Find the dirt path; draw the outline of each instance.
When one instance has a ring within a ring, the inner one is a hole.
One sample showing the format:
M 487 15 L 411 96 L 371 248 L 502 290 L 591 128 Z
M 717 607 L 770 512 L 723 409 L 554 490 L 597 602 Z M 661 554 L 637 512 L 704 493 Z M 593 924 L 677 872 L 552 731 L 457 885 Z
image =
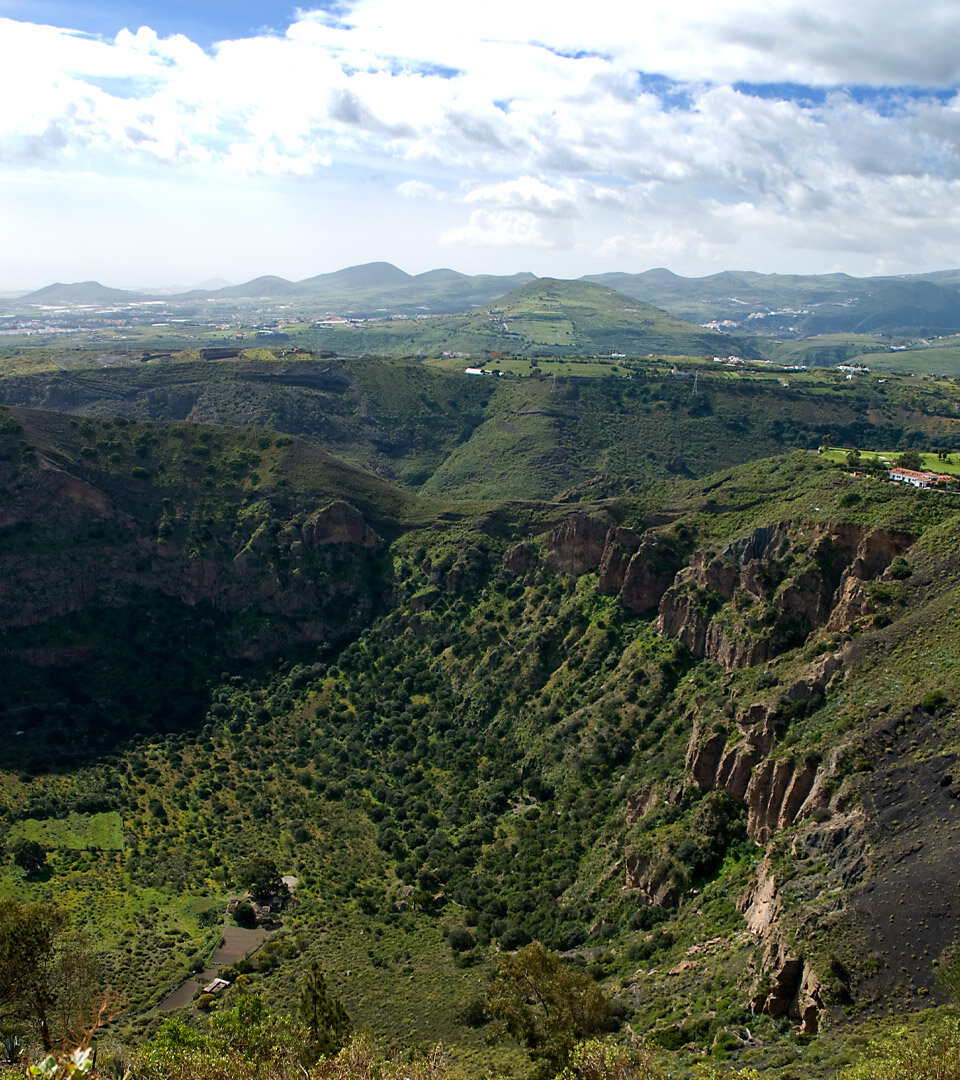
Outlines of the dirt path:
M 214 952 L 207 967 L 197 977 L 188 979 L 160 1001 L 156 1008 L 164 1012 L 171 1011 L 189 1004 L 197 990 L 219 976 L 220 967 L 235 963 L 258 948 L 274 932 L 262 928 L 248 929 L 234 925 L 226 918 L 222 931 L 223 942 Z

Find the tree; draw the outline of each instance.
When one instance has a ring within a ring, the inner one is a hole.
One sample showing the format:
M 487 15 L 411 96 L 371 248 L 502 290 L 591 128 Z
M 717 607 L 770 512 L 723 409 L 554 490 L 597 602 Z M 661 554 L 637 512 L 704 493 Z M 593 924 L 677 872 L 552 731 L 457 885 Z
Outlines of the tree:
M 533 942 L 512 955 L 503 956 L 499 964 L 497 974 L 488 992 L 487 1007 L 498 1029 L 524 1042 L 532 1059 L 540 1063 L 543 1076 L 564 1067 L 575 1045 L 583 1040 L 613 1027 L 611 1004 L 594 980 L 588 975 L 574 970 L 538 942 Z
M 286 894 L 288 890 L 282 880 L 276 861 L 268 856 L 261 855 L 250 858 L 240 868 L 239 876 L 241 883 L 247 887 L 256 901 L 262 903 L 274 896 Z
M 899 468 L 919 471 L 923 469 L 923 463 L 920 453 L 914 450 L 907 450 L 900 454 L 896 460 L 896 464 Z
M 257 924 L 257 917 L 253 907 L 247 900 L 241 900 L 237 904 L 233 912 L 233 918 L 237 925 L 244 928 L 255 928 Z
M 67 915 L 54 905 L 42 903 L 22 904 L 15 900 L 0 900 L 0 1022 L 7 1024 L 18 1021 L 34 1028 L 46 1050 L 55 1049 L 66 1041 L 77 1040 L 95 1019 L 96 1007 L 102 996 L 98 990 L 99 968 L 85 941 L 70 932 Z
M 43 868 L 47 857 L 47 851 L 40 843 L 24 838 L 18 838 L 11 847 L 14 862 L 28 874 L 36 874 Z
M 340 1000 L 328 992 L 322 967 L 313 961 L 301 985 L 299 1008 L 300 1018 L 309 1031 L 311 1057 L 314 1059 L 334 1055 L 344 1044 L 352 1028 L 350 1019 Z

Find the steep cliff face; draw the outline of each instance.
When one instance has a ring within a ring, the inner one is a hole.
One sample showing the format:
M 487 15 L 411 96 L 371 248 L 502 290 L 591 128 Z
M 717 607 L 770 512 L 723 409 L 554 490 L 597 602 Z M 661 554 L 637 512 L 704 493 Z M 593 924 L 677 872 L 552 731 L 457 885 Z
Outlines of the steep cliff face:
M 760 528 L 716 552 L 699 549 L 665 592 L 659 605 L 658 628 L 660 633 L 680 639 L 694 656 L 715 660 L 729 670 L 764 662 L 799 644 L 816 628 L 841 629 L 873 610 L 864 584 L 881 576 L 895 556 L 906 550 L 916 538 L 910 534 L 868 529 L 854 524 L 793 526 L 783 523 Z
M 567 517 L 551 530 L 547 538 L 547 566 L 559 572 L 580 575 L 598 568 L 602 560 L 608 534 L 611 530 L 602 520 L 586 514 L 575 514 Z
M 243 617 L 221 641 L 228 652 L 253 658 L 296 641 L 319 641 L 348 632 L 368 620 L 389 584 L 383 542 L 355 507 L 338 499 L 278 522 L 264 506 L 227 529 L 211 525 L 190 534 L 175 523 L 157 528 L 152 511 L 138 516 L 130 505 L 123 509 L 105 490 L 60 469 L 7 473 L 0 529 L 0 629 L 7 631 L 39 626 L 50 620 L 98 606 L 123 607 L 132 589 L 163 594 L 191 607 L 207 603 L 225 615 Z M 27 663 L 74 662 L 74 653 L 25 646 L 17 654 Z
M 580 513 L 566 516 L 545 536 L 546 564 L 558 572 L 579 575 L 596 571 L 600 593 L 616 595 L 630 612 L 641 613 L 657 609 L 659 633 L 679 639 L 695 657 L 715 660 L 729 670 L 764 662 L 801 643 L 817 627 L 840 630 L 875 610 L 866 584 L 881 578 L 894 557 L 904 552 L 917 539 L 909 533 L 870 529 L 850 523 L 797 525 L 787 522 L 764 526 L 716 551 L 705 548 L 695 550 L 685 565 L 684 543 L 662 528 L 640 532 L 611 524 L 596 515 Z M 503 564 L 513 572 L 525 572 L 535 560 L 530 544 L 514 547 Z
M 814 861 L 818 869 L 817 887 L 811 886 L 812 895 L 818 891 L 833 899 L 819 900 L 819 910 L 802 918 L 807 934 L 797 934 L 797 916 L 789 917 L 775 876 L 774 861 L 768 853 L 758 865 L 753 879 L 735 903 L 758 947 L 751 965 L 750 1007 L 754 1012 L 793 1020 L 803 1034 L 816 1034 L 829 996 L 824 980 L 829 974 L 812 963 L 804 948 L 816 939 L 816 926 L 834 920 L 846 905 L 845 890 L 863 878 L 868 868 L 870 853 L 864 813 L 859 809 L 833 816 L 829 821 L 811 822 L 793 837 L 790 855 L 808 865 Z
M 787 688 L 777 690 L 776 700 L 758 700 L 736 709 L 734 735 L 707 730 L 711 717 L 697 716 L 688 747 L 686 761 L 687 774 L 701 791 L 721 789 L 748 808 L 748 834 L 759 843 L 766 843 L 774 833 L 793 824 L 827 802 L 825 783 L 833 767 L 832 762 L 779 760 L 769 756 L 775 748 L 777 727 L 791 703 L 807 703 L 823 694 L 830 682 L 843 669 L 843 653 L 822 656 L 807 665 Z
M 635 530 L 611 525 L 596 516 L 578 514 L 568 516 L 551 530 L 546 537 L 547 565 L 560 572 L 576 574 L 598 571 L 598 591 L 608 595 L 617 595 L 630 612 L 641 613 L 655 610 L 682 564 L 682 552 L 677 540 L 654 528 L 638 534 Z

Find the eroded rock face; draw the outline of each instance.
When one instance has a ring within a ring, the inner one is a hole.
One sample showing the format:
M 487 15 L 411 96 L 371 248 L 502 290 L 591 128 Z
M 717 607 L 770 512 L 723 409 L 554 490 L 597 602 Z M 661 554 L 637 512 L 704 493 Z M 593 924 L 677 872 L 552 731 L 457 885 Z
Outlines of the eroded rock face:
M 655 610 L 681 565 L 681 558 L 673 544 L 655 530 L 639 533 L 630 529 L 610 525 L 600 518 L 583 514 L 574 514 L 567 517 L 550 531 L 546 538 L 546 564 L 558 572 L 578 574 L 598 571 L 598 591 L 607 595 L 618 595 L 626 608 L 636 613 Z M 530 568 L 530 545 L 518 545 L 507 553 L 503 566 L 512 572 L 523 572 Z
M 639 821 L 656 806 L 659 800 L 656 792 L 650 789 L 643 789 L 634 796 L 629 797 L 627 801 L 626 820 L 628 824 L 634 824 Z
M 779 761 L 769 756 L 775 748 L 777 727 L 784 705 L 807 703 L 822 695 L 831 681 L 843 669 L 843 653 L 833 653 L 817 658 L 800 671 L 800 677 L 778 696 L 777 702 L 756 701 L 738 709 L 735 715 L 736 736 L 732 741 L 725 730 L 715 731 L 704 730 L 704 721 L 696 720 L 686 755 L 686 772 L 701 791 L 723 789 L 736 801 L 746 805 L 748 812 L 748 834 L 757 842 L 764 843 L 778 830 L 789 826 L 830 801 L 825 782 L 833 767 L 832 761 L 825 766 L 814 760 L 801 762 Z
M 549 567 L 559 572 L 579 575 L 598 569 L 603 557 L 609 526 L 599 518 L 583 514 L 571 514 L 562 521 L 548 534 L 547 541 L 548 554 L 546 561 Z
M 365 522 L 362 515 L 356 508 L 341 500 L 336 500 L 325 507 L 309 515 L 301 528 L 301 532 L 304 542 L 315 547 L 330 544 L 345 544 L 368 549 L 373 549 L 382 546 L 382 541 L 372 529 Z
M 758 866 L 755 879 L 737 900 L 737 908 L 743 915 L 749 930 L 764 947 L 750 1003 L 753 1012 L 766 1014 L 775 1019 L 786 1016 L 794 1021 L 802 1033 L 815 1035 L 819 1026 L 819 1017 L 824 1005 L 822 983 L 803 957 L 785 946 L 780 921 L 785 909 L 776 886 L 769 858 L 765 857 Z
M 761 528 L 717 552 L 698 550 L 664 593 L 659 608 L 658 629 L 661 634 L 680 639 L 695 656 L 716 660 L 728 670 L 763 662 L 800 643 L 818 626 L 840 629 L 873 610 L 863 583 L 881 575 L 895 555 L 902 553 L 916 539 L 909 534 L 867 529 L 853 524 L 794 527 L 784 523 Z
M 644 902 L 650 906 L 671 907 L 678 903 L 680 895 L 680 885 L 673 875 L 674 867 L 669 861 L 652 859 L 629 851 L 626 856 L 626 873 L 625 884 L 628 889 L 636 891 Z
M 766 843 L 774 833 L 794 823 L 797 819 L 800 810 L 813 788 L 817 771 L 817 763 L 808 761 L 797 765 L 789 761 L 775 761 L 767 757 L 753 772 L 745 796 L 748 813 L 747 833 L 760 844 Z
M 504 569 L 510 573 L 521 574 L 527 572 L 537 565 L 538 559 L 537 551 L 534 545 L 528 542 L 520 542 L 508 549 L 503 556 L 502 563 Z

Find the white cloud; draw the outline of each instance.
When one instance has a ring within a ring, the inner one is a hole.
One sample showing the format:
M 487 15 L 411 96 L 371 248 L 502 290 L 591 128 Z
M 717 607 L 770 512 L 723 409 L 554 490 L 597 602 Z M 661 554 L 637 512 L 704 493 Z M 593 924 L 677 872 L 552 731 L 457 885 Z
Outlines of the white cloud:
M 420 228 L 421 249 L 438 244 L 521 252 L 527 247 L 582 258 L 714 264 L 740 258 L 761 267 L 805 252 L 831 266 L 840 258 L 875 259 L 897 245 L 902 264 L 929 258 L 954 263 L 960 174 L 960 100 L 919 95 L 910 85 L 952 86 L 960 81 L 960 8 L 940 0 L 919 0 L 906 10 L 901 0 L 782 0 L 769 10 L 769 0 L 602 2 L 588 11 L 566 0 L 489 1 L 463 9 L 435 0 L 354 0 L 337 13 L 303 13 L 282 34 L 220 42 L 209 54 L 181 34 L 162 39 L 148 26 L 103 41 L 65 29 L 0 19 L 0 183 L 27 170 L 64 178 L 78 172 L 146 184 L 175 173 L 187 198 L 200 185 L 244 183 L 298 201 L 306 184 L 321 185 L 327 207 L 347 204 L 359 182 L 377 185 L 378 197 L 407 200 L 401 213 L 431 213 L 431 234 Z M 743 85 L 792 81 L 826 89 L 809 95 L 747 92 Z M 862 86 L 885 88 L 873 97 Z
M 442 246 L 499 247 L 525 249 L 566 249 L 572 246 L 573 240 L 569 224 L 563 221 L 548 221 L 538 214 L 528 210 L 503 209 L 499 210 L 473 210 L 467 225 L 444 232 L 439 239 Z
M 442 200 L 446 198 L 445 194 L 428 182 L 417 180 L 408 180 L 397 185 L 396 190 L 401 197 L 408 199 Z

